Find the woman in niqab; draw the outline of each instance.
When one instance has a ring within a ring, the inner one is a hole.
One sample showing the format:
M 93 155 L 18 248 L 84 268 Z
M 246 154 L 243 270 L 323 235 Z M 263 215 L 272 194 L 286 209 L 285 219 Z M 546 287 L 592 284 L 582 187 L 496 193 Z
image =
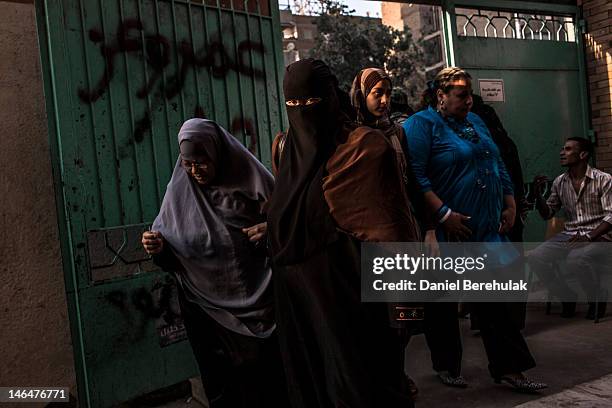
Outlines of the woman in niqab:
M 389 326 L 386 304 L 360 302 L 360 240 L 356 235 L 342 228 L 330 209 L 335 200 L 330 201 L 324 192 L 324 183 L 332 174 L 327 167 L 337 148 L 345 143 L 351 128 L 341 110 L 335 88 L 337 81 L 327 66 L 322 61 L 307 59 L 288 65 L 284 80 L 284 92 L 290 126 L 281 161 L 275 190 L 271 198 L 268 216 L 270 247 L 273 260 L 278 329 L 291 403 L 294 408 L 349 407 L 353 408 L 408 407 L 413 405 L 408 394 L 406 381 L 399 363 L 400 357 L 397 337 Z

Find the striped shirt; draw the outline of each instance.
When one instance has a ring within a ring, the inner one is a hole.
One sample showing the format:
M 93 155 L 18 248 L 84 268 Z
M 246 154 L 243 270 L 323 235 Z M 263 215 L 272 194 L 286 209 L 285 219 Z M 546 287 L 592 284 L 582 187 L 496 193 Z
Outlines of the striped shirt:
M 604 221 L 612 224 L 612 175 L 588 166 L 585 176 L 577 195 L 572 183 L 571 178 L 568 172 L 563 173 L 554 180 L 551 190 L 551 194 L 547 201 L 547 205 L 555 212 L 563 208 L 566 214 L 566 219 L 564 233 L 569 234 L 585 234 L 594 230 Z M 612 241 L 612 231 L 601 237 Z

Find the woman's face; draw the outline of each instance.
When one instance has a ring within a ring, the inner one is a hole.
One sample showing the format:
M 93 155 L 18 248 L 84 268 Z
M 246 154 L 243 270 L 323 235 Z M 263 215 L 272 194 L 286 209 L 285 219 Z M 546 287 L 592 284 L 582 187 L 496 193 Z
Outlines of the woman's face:
M 189 141 L 185 141 L 180 145 L 181 155 L 181 164 L 190 176 L 200 185 L 209 185 L 216 175 L 216 169 L 214 164 L 200 146 L 195 145 Z
M 453 117 L 459 119 L 465 119 L 473 104 L 472 94 L 471 81 L 467 79 L 461 79 L 453 81 L 449 85 L 453 87 L 448 93 L 444 93 L 441 89 L 437 91 L 439 108 L 444 115 Z
M 366 98 L 366 105 L 369 112 L 377 118 L 384 116 L 387 112 L 390 106 L 390 100 L 392 88 L 389 80 L 384 79 L 375 84 Z
M 182 165 L 188 173 L 198 184 L 203 185 L 208 185 L 213 180 L 216 173 L 214 164 L 206 158 L 199 160 L 190 160 L 182 159 Z

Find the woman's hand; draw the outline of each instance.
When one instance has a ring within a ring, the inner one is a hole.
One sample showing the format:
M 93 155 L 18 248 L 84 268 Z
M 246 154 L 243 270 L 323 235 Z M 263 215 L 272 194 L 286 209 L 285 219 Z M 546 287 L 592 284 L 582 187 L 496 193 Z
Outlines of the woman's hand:
M 465 241 L 469 239 L 473 232 L 463 223 L 471 218 L 471 217 L 462 214 L 457 212 L 452 211 L 449 217 L 441 224 L 443 228 L 449 237 L 449 238 L 458 240 L 459 241 Z
M 440 257 L 440 250 L 438 241 L 436 237 L 435 230 L 427 230 L 425 236 L 424 241 L 426 252 L 428 256 L 435 257 Z
M 248 237 L 250 242 L 257 242 L 261 240 L 265 236 L 267 229 L 267 221 L 250 227 L 244 228 L 242 230 Z
M 516 216 L 516 204 L 513 195 L 505 195 L 504 197 L 505 209 L 502 211 L 500 223 L 498 232 L 502 234 L 508 233 L 514 225 Z
M 499 233 L 504 234 L 508 233 L 512 228 L 515 222 L 516 214 L 516 210 L 513 208 L 507 208 L 503 210 L 501 216 L 501 220 L 499 229 Z
M 164 245 L 164 239 L 161 233 L 156 231 L 145 231 L 142 235 L 141 241 L 144 248 L 148 255 L 152 255 L 161 253 L 163 249 Z

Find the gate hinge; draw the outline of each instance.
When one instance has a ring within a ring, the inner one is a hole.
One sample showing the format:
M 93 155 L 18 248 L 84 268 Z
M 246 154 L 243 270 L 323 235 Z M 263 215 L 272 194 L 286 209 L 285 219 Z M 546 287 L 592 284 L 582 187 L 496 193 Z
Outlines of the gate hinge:
M 581 34 L 586 34 L 587 32 L 587 27 L 586 20 L 582 19 L 578 19 L 577 23 L 577 27 L 578 27 Z
M 590 141 L 594 144 L 596 144 L 596 133 L 593 129 L 589 129 L 587 133 L 587 137 L 589 141 Z

